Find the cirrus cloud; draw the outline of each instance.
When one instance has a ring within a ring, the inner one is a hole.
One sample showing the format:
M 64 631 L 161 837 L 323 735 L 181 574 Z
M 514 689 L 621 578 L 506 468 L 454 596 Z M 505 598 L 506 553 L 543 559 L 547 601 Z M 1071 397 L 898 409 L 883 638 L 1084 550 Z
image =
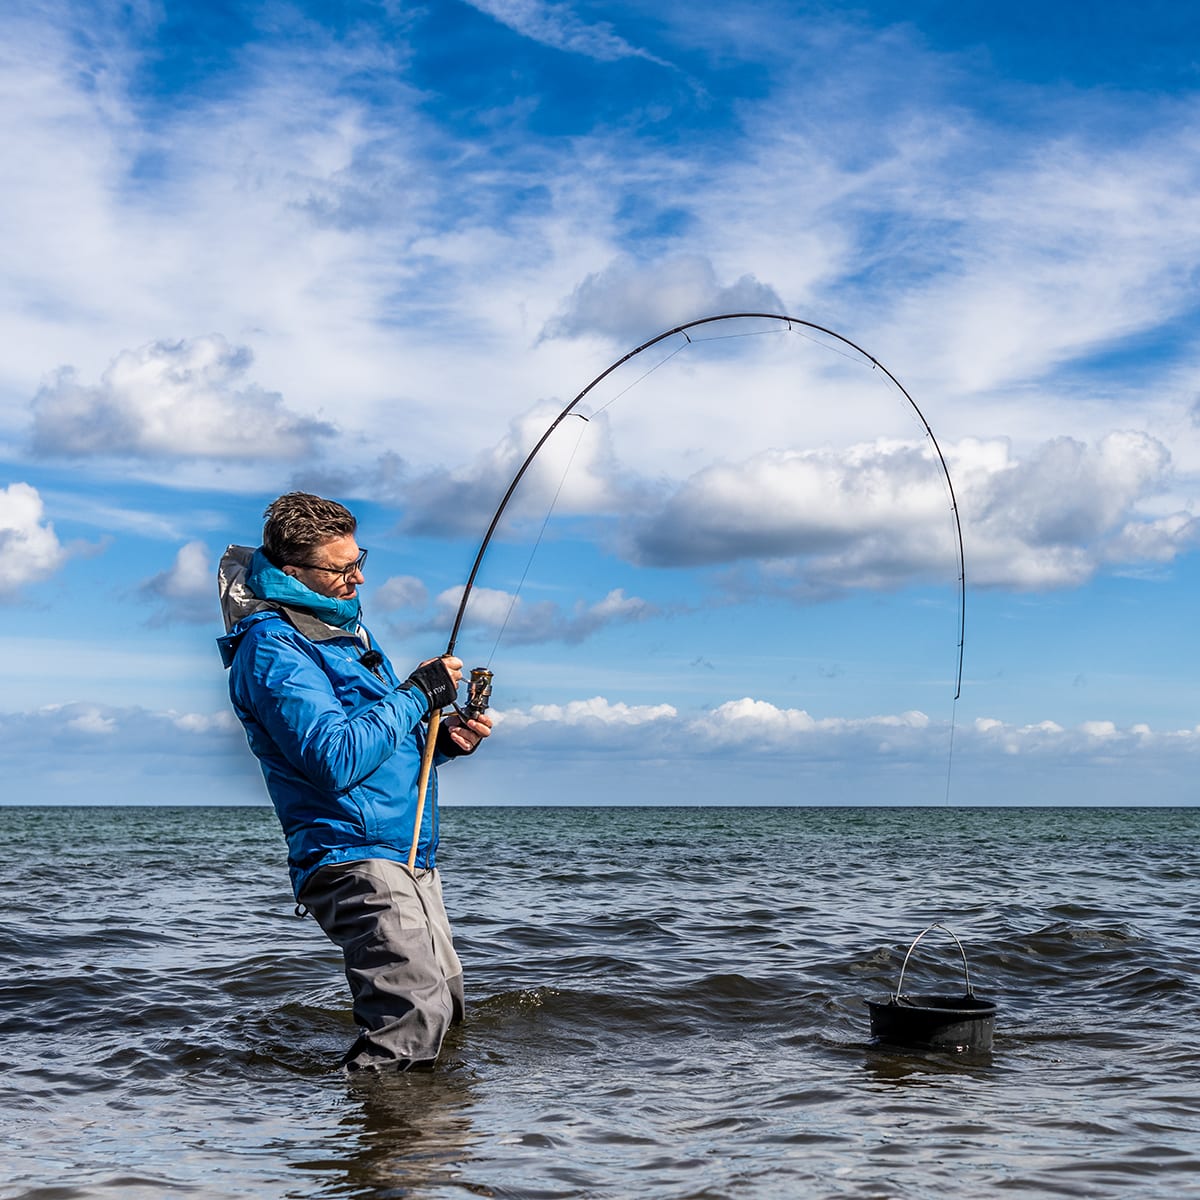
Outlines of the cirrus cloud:
M 629 57 L 640 57 L 664 65 L 661 61 L 644 50 L 636 48 L 618 34 L 608 22 L 587 23 L 574 13 L 569 5 L 538 0 L 466 0 L 470 5 L 522 36 L 555 49 L 578 54 L 603 62 L 610 62 Z

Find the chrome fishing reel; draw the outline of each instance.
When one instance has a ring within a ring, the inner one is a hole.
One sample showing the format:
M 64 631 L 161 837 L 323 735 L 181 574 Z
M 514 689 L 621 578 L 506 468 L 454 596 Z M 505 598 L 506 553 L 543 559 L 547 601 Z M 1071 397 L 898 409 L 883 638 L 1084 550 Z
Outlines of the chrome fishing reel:
M 471 669 L 468 686 L 468 700 L 461 714 L 466 720 L 475 720 L 489 708 L 492 691 L 493 672 L 486 668 L 479 667 Z

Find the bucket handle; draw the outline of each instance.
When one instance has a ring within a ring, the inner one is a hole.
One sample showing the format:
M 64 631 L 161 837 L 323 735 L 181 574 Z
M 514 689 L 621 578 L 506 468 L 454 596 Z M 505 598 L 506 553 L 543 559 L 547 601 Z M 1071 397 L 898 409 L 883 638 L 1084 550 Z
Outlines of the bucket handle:
M 959 938 L 946 926 L 938 921 L 926 927 L 914 940 L 910 946 L 904 958 L 894 999 L 898 1002 L 903 995 L 903 987 L 904 975 L 910 958 L 918 943 L 933 929 L 940 929 L 949 934 L 956 944 L 962 957 L 966 992 L 967 997 L 973 997 L 965 951 Z

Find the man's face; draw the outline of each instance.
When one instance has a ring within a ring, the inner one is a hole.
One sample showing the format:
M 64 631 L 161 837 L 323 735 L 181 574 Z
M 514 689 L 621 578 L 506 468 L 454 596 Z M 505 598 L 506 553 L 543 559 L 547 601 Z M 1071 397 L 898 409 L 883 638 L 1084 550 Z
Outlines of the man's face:
M 305 565 L 289 564 L 282 569 L 297 579 L 311 590 L 321 595 L 341 600 L 353 598 L 364 577 L 361 569 L 354 565 L 362 553 L 354 535 L 350 534 L 330 539 L 314 549 Z

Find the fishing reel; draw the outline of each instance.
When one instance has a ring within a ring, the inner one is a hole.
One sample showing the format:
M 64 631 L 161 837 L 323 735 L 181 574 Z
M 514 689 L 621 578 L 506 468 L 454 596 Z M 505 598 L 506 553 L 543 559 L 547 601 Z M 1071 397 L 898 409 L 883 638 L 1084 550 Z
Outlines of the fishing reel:
M 466 720 L 475 720 L 489 708 L 492 691 L 493 672 L 486 668 L 478 667 L 471 670 L 469 678 L 467 703 L 459 713 Z

